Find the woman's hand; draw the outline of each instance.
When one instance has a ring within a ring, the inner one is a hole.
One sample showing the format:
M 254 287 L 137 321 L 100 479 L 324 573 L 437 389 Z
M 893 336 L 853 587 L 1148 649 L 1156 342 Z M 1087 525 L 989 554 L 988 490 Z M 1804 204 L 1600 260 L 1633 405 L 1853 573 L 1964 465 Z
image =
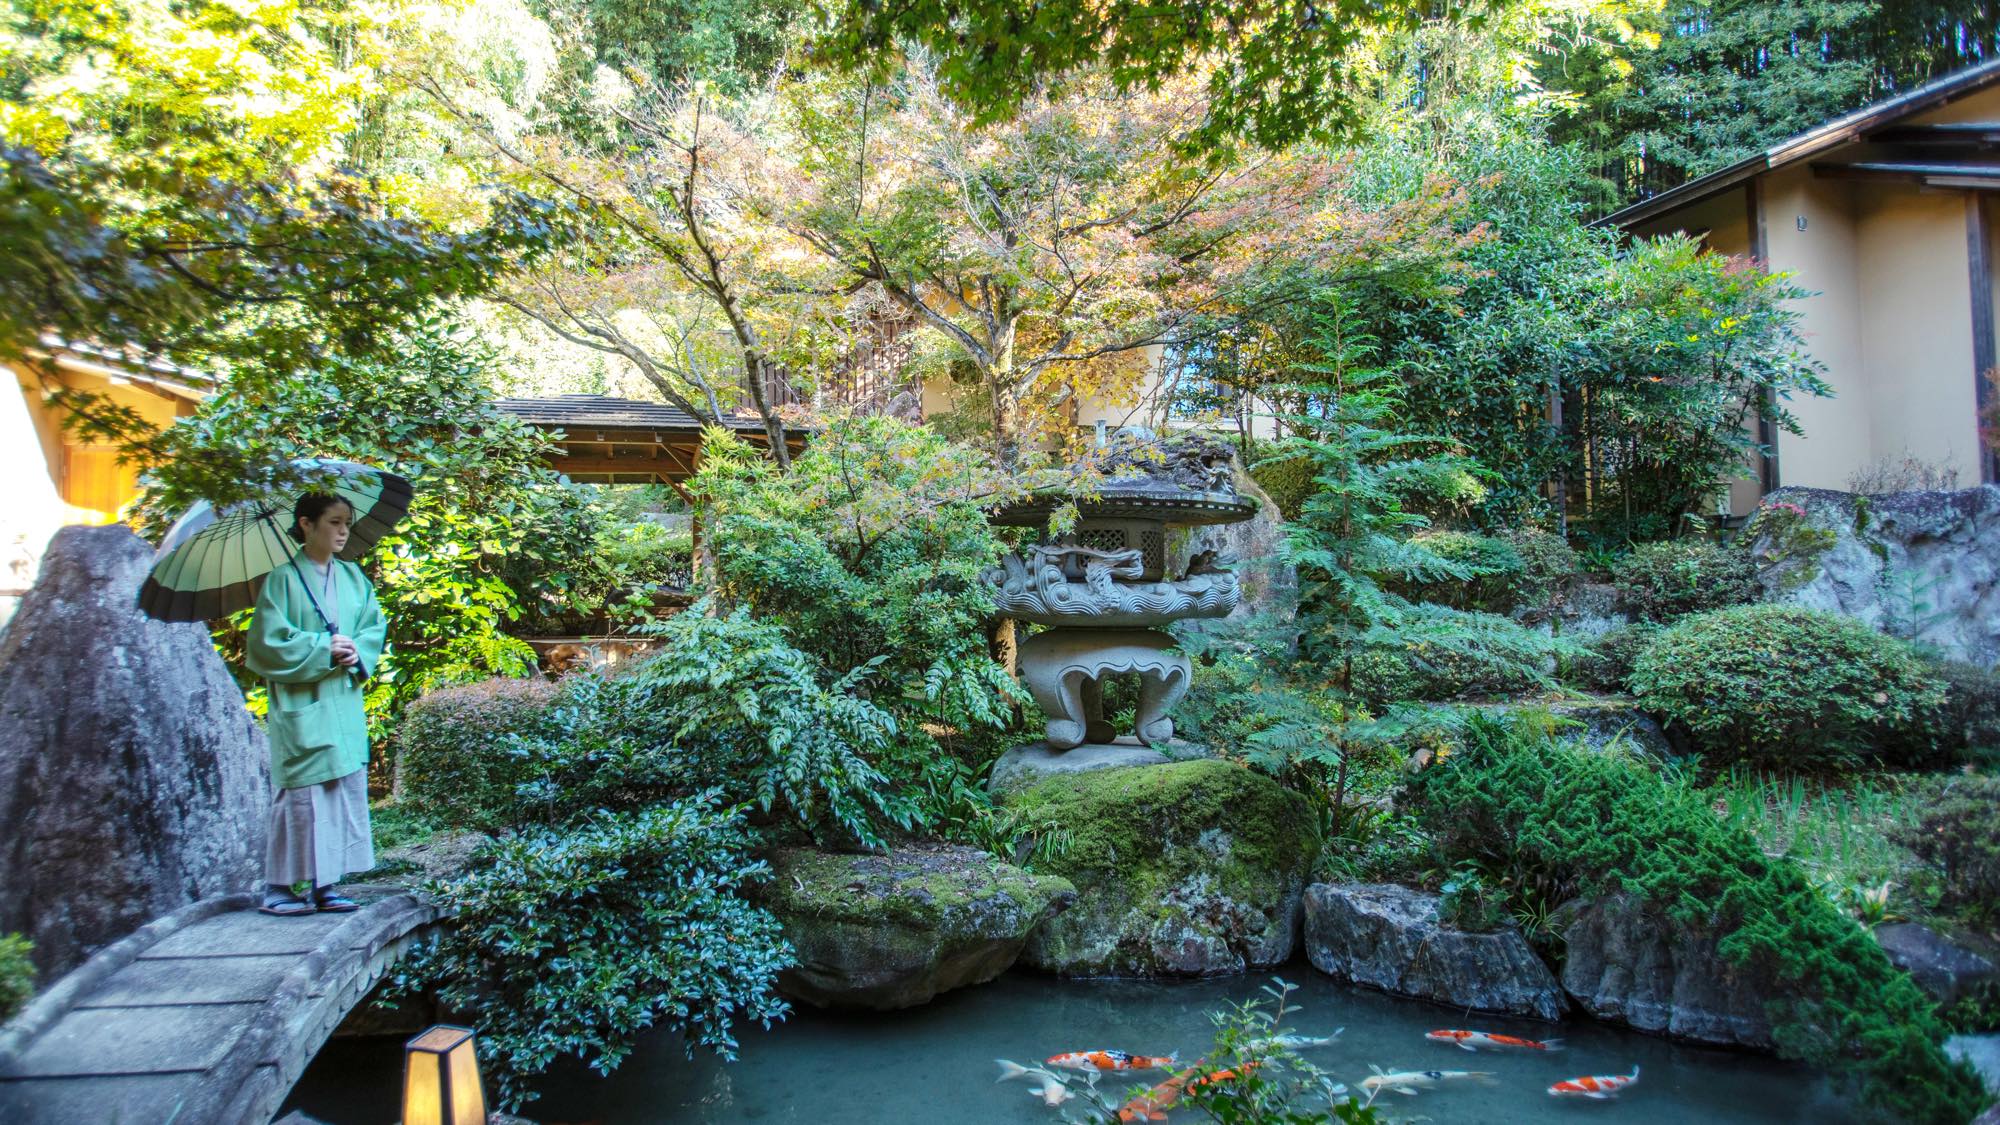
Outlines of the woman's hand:
M 331 637 L 331 653 L 335 665 L 341 667 L 350 667 L 356 665 L 359 659 L 358 652 L 352 639 L 344 635 L 336 634 Z

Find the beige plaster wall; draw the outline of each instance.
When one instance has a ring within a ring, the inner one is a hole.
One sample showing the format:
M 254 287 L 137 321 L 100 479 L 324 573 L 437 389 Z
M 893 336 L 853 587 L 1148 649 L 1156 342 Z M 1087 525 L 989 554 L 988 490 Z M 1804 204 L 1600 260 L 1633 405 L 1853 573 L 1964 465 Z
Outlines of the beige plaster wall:
M 1913 115 L 1908 120 L 1908 124 L 1934 124 L 1988 122 L 2000 120 L 2000 88 L 1989 88 L 1920 114 Z
M 1926 190 L 1898 184 L 1868 184 L 1855 187 L 1862 300 L 1858 312 L 1862 338 L 1860 381 L 1866 386 L 1871 419 L 1871 441 L 1864 458 L 1857 450 L 1854 467 L 1907 455 L 1956 470 L 1962 485 L 1980 481 L 1972 343 L 1971 305 L 1964 192 Z M 1845 479 L 1826 484 L 1838 488 Z
M 1864 266 L 1858 237 L 1855 189 L 1850 182 L 1813 177 L 1808 167 L 1794 166 L 1766 174 L 1759 184 L 1769 265 L 1814 295 L 1792 303 L 1801 316 L 1799 327 L 1810 351 L 1826 367 L 1823 376 L 1833 389 L 1833 397 L 1795 396 L 1785 404 L 1801 422 L 1805 435 L 1778 434 L 1779 484 L 1842 489 L 1849 475 L 1871 454 L 1874 408 L 1863 359 Z

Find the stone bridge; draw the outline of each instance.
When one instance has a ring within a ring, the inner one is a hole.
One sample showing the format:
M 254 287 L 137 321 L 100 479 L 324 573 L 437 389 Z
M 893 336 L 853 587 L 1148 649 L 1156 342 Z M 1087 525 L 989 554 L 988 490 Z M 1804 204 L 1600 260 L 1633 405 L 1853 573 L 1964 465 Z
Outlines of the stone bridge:
M 71 1125 L 84 1122 L 124 1125 L 242 1125 L 269 1122 L 307 1064 L 346 1015 L 435 920 L 436 912 L 399 886 L 344 887 L 364 908 L 352 913 L 283 918 L 259 914 L 249 893 L 203 900 L 154 921 L 100 952 L 52 986 L 0 1030 L 0 1120 L 15 1125 Z

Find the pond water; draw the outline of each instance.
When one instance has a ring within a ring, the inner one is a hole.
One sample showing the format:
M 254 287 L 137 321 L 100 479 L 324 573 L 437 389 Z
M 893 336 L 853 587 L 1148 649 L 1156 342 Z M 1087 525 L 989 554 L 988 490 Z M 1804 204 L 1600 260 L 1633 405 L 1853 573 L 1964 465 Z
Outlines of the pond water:
M 1187 982 L 1076 982 L 1011 972 L 990 985 L 954 992 L 922 1008 L 887 1015 L 839 1016 L 803 1010 L 769 1032 L 750 1030 L 737 1064 L 685 1059 L 673 1036 L 653 1035 L 608 1079 L 572 1066 L 551 1073 L 525 1112 L 539 1122 L 616 1125 L 756 1122 L 771 1125 L 844 1125 L 938 1121 L 1030 1125 L 1061 1120 L 1018 1081 L 996 1084 L 996 1057 L 1030 1064 L 1062 1051 L 1108 1047 L 1191 1058 L 1211 1041 L 1210 1011 L 1259 996 L 1266 976 Z M 1355 1087 L 1374 1064 L 1389 1070 L 1482 1070 L 1495 1072 L 1490 1083 L 1453 1083 L 1408 1097 L 1385 1093 L 1376 1102 L 1398 1120 L 1477 1123 L 1617 1122 L 1623 1125 L 1837 1124 L 1850 1120 L 1824 1076 L 1765 1058 L 1683 1046 L 1578 1020 L 1557 1029 L 1537 1022 L 1469 1015 L 1334 983 L 1301 963 L 1284 974 L 1298 986 L 1290 1029 L 1313 1036 L 1347 1028 L 1335 1044 L 1303 1052 L 1318 1065 Z M 338 1041 L 314 1061 L 287 1105 L 334 1125 L 382 1125 L 395 1119 L 401 1062 L 399 1042 Z M 1562 1035 L 1568 1049 L 1554 1054 L 1470 1053 L 1423 1038 L 1433 1028 L 1467 1028 L 1541 1039 Z M 1642 1080 L 1613 1101 L 1558 1099 L 1544 1093 L 1554 1081 L 1586 1074 L 1627 1073 L 1642 1066 Z

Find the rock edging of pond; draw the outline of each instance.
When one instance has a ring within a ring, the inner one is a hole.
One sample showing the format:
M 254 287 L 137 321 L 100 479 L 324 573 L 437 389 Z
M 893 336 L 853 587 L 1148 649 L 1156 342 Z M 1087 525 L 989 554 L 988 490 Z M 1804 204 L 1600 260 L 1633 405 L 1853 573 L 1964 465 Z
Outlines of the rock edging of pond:
M 809 849 L 780 849 L 770 857 L 773 879 L 757 891 L 760 902 L 778 918 L 799 962 L 779 975 L 778 988 L 786 996 L 817 1007 L 888 1010 L 920 1005 L 947 990 L 989 981 L 1013 965 L 1032 930 L 1076 900 L 1076 890 L 1064 879 L 1033 875 L 976 849 L 952 845 L 918 844 L 895 848 L 885 855 L 825 853 Z
M 1566 941 L 1561 983 L 1570 996 L 1591 1015 L 1604 1021 L 1705 1044 L 1771 1050 L 1776 1046 L 1767 1008 L 1776 995 L 1770 983 L 1720 957 L 1717 936 L 1675 922 L 1628 895 L 1613 895 L 1602 899 L 1566 903 L 1557 914 Z
M 1070 845 L 1060 856 L 1037 864 L 1040 870 L 1067 878 L 1078 890 L 1077 904 L 1036 931 L 1023 953 L 1023 964 L 1058 975 L 1163 977 L 1224 975 L 1271 968 L 1288 960 L 1295 948 L 1305 882 L 1319 847 L 1316 824 L 1304 800 L 1249 768 L 1209 759 L 1055 775 L 995 798 L 1045 831 L 1066 832 Z
M 1516 928 L 1476 934 L 1446 927 L 1439 919 L 1439 895 L 1391 884 L 1316 884 L 1306 889 L 1304 934 L 1307 956 L 1316 969 L 1338 979 L 1457 1007 L 1558 1020 L 1566 1004 L 1557 980 Z

